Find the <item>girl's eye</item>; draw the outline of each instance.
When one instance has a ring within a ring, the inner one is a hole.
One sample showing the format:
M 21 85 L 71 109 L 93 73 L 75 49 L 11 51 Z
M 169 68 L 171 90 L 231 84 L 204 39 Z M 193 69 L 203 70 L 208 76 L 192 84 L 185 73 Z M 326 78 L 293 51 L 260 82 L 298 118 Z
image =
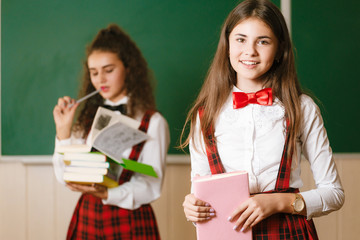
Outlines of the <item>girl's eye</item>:
M 99 74 L 96 72 L 91 72 L 90 75 L 95 77 L 96 76 Z
M 106 71 L 105 69 L 106 73 L 111 73 L 114 69 L 112 67 L 111 69 L 106 69 Z
M 243 38 L 239 38 L 235 40 L 240 43 L 244 43 L 245 41 L 245 39 Z
M 265 40 L 261 40 L 257 43 L 260 45 L 268 45 L 269 43 L 269 42 Z

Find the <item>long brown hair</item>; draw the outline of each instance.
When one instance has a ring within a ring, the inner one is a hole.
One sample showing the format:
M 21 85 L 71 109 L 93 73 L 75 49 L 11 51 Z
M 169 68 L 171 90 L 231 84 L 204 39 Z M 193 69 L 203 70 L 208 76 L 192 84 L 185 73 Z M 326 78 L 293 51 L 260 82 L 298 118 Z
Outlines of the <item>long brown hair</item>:
M 153 79 L 151 74 L 148 68 L 147 63 L 138 47 L 124 31 L 118 26 L 114 24 L 110 24 L 108 27 L 100 30 L 90 45 L 86 48 L 86 60 L 84 63 L 84 72 L 82 82 L 82 87 L 79 94 L 79 97 L 83 96 L 95 90 L 95 89 L 91 82 L 87 59 L 95 51 L 99 51 L 115 53 L 122 62 L 127 70 L 124 87 L 129 98 L 127 105 L 127 112 L 130 117 L 134 117 L 139 113 L 148 110 L 155 110 L 156 106 L 151 83 Z M 85 137 L 90 128 L 95 114 L 98 107 L 102 105 L 104 100 L 99 94 L 86 101 L 79 114 L 76 122 L 74 126 L 74 131 L 82 131 Z
M 204 141 L 207 147 L 209 140 L 205 136 L 211 126 L 213 126 L 221 110 L 221 108 L 226 101 L 234 86 L 237 82 L 236 73 L 232 67 L 228 56 L 229 50 L 229 36 L 233 29 L 242 21 L 251 17 L 255 17 L 264 22 L 271 28 L 279 43 L 279 47 L 275 61 L 269 71 L 263 76 L 262 76 L 264 87 L 269 87 L 273 89 L 273 95 L 279 99 L 283 104 L 285 108 L 285 116 L 289 123 L 288 131 L 289 145 L 287 154 L 291 153 L 295 150 L 296 144 L 296 137 L 299 132 L 301 115 L 300 96 L 302 92 L 296 73 L 294 55 L 291 41 L 285 20 L 279 9 L 274 4 L 267 0 L 245 0 L 234 8 L 230 13 L 224 23 L 222 28 L 218 45 L 214 58 L 200 92 L 191 109 L 188 114 L 180 139 L 180 148 L 185 148 L 194 137 L 194 131 L 198 111 L 201 107 L 203 111 L 200 130 L 204 133 Z M 186 127 L 190 121 L 190 132 L 187 138 L 184 142 L 182 140 Z M 213 130 L 210 134 L 215 138 Z

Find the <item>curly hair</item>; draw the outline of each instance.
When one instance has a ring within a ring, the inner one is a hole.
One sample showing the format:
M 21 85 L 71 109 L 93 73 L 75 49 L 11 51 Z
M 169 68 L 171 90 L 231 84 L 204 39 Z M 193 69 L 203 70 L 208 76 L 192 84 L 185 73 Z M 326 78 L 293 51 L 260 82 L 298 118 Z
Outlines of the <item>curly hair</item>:
M 98 51 L 115 53 L 123 63 L 127 71 L 124 88 L 129 98 L 127 105 L 128 116 L 133 117 L 147 110 L 155 110 L 156 107 L 152 84 L 153 78 L 146 61 L 141 52 L 135 43 L 120 27 L 115 24 L 110 24 L 107 28 L 101 29 L 86 50 L 86 60 L 84 63 L 84 68 L 82 80 L 82 86 L 78 96 L 81 97 L 95 90 L 95 89 L 91 82 L 87 59 L 94 51 Z M 100 95 L 96 95 L 85 102 L 78 115 L 73 130 L 82 132 L 84 137 L 87 135 L 92 123 L 98 107 L 103 105 L 104 100 Z

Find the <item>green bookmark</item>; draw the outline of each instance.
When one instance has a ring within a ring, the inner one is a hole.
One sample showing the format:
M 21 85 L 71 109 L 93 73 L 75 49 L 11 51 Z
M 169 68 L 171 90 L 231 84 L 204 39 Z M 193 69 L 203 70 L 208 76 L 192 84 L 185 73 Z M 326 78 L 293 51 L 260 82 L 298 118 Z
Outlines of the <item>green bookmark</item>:
M 158 177 L 156 173 L 151 165 L 144 164 L 139 162 L 123 158 L 123 163 L 120 163 L 124 168 L 125 169 L 140 173 L 151 176 L 156 178 Z

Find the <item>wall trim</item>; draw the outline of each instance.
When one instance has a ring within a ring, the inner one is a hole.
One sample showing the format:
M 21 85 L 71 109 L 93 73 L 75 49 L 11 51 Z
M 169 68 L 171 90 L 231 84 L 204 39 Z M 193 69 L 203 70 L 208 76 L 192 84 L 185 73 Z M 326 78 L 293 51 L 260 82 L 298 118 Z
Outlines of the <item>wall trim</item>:
M 35 156 L 20 155 L 14 156 L 16 155 L 12 156 L 0 156 L 0 163 L 19 163 L 19 162 L 25 165 L 51 165 L 52 163 L 52 155 L 33 155 Z M 190 164 L 190 155 L 186 154 L 169 154 L 167 157 L 167 165 L 180 165 L 184 164 L 185 165 Z M 334 153 L 333 155 L 335 160 L 340 159 L 360 159 L 360 153 Z
M 13 156 L 0 156 L 0 163 L 22 163 L 25 165 L 51 165 L 52 163 L 52 155 L 32 155 L 34 156 L 26 155 L 15 155 Z M 190 156 L 185 154 L 169 154 L 167 157 L 167 164 L 190 164 Z

